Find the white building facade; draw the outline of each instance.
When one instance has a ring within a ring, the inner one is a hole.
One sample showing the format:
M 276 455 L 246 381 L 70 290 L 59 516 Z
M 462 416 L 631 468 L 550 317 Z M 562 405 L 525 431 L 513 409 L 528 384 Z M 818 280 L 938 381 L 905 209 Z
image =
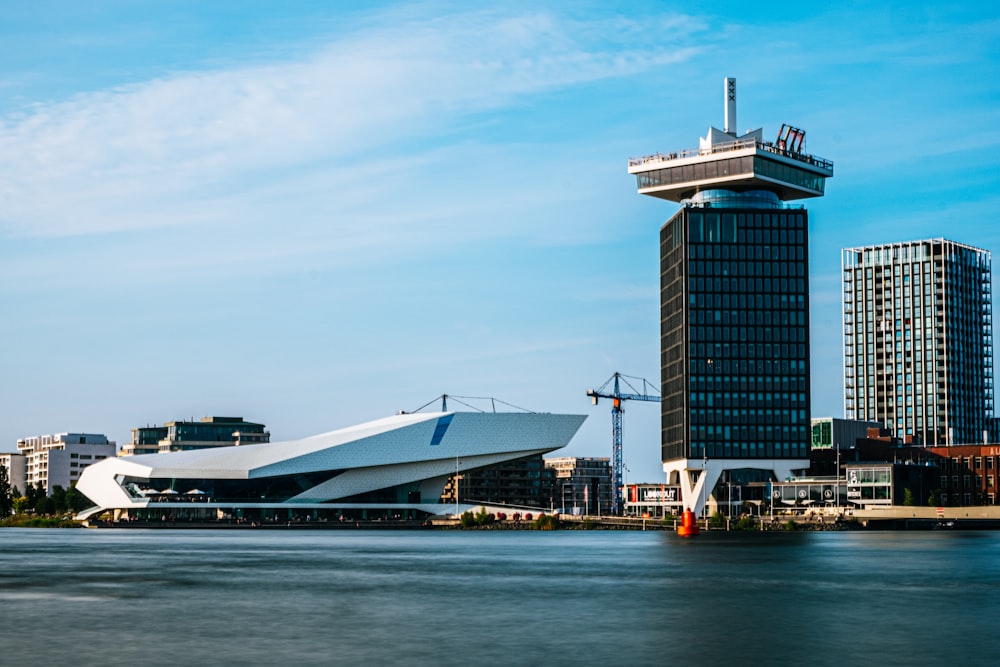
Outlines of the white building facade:
M 19 439 L 17 443 L 18 453 L 25 458 L 25 484 L 34 486 L 40 483 L 44 487 L 46 494 L 50 494 L 55 486 L 61 486 L 65 489 L 76 483 L 85 469 L 94 463 L 116 455 L 116 443 L 102 434 L 72 433 L 36 436 Z
M 414 518 L 474 510 L 478 505 L 442 502 L 441 495 L 450 476 L 531 455 L 544 454 L 567 445 L 580 427 L 586 416 L 539 413 L 486 413 L 440 412 L 401 414 L 300 440 L 113 458 L 86 469 L 77 488 L 98 506 L 79 515 L 81 520 L 110 511 L 116 519 L 222 519 L 271 520 L 301 518 L 321 520 Z
M 8 481 L 12 489 L 16 489 L 19 494 L 23 494 L 26 487 L 27 464 L 26 459 L 23 455 L 14 453 L 0 453 L 0 467 L 6 468 Z

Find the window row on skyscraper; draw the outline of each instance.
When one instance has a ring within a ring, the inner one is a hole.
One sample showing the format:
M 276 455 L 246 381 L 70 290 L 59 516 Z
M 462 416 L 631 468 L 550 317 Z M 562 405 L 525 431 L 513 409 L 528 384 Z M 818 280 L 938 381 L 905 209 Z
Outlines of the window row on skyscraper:
M 793 409 L 717 409 L 691 408 L 691 419 L 692 429 L 699 434 L 698 439 L 707 440 L 720 440 L 726 437 L 730 426 L 739 433 L 742 427 L 757 427 L 757 435 L 739 435 L 739 439 L 758 439 L 765 428 L 794 427 L 792 432 L 797 433 L 805 411 Z
M 758 310 L 762 308 L 771 309 L 804 309 L 804 296 L 786 293 L 790 289 L 804 289 L 806 280 L 798 278 L 748 278 L 744 279 L 710 278 L 691 278 L 690 285 L 689 305 L 695 308 L 734 308 Z
M 805 361 L 800 359 L 789 362 L 793 372 L 782 375 L 762 375 L 737 377 L 718 375 L 691 375 L 690 380 L 691 390 L 698 391 L 729 392 L 736 391 L 808 391 L 808 383 L 805 370 Z
M 710 251 L 714 246 L 700 245 L 691 248 L 692 258 L 690 269 L 690 276 L 710 276 L 719 278 L 734 277 L 752 278 L 763 277 L 794 277 L 805 278 L 807 275 L 805 263 L 794 258 L 797 253 L 792 247 L 782 246 L 767 249 L 769 254 L 786 255 L 775 259 L 743 259 L 733 258 L 737 263 L 725 258 L 721 260 L 712 257 Z M 752 250 L 745 255 L 754 255 Z
M 699 437 L 704 435 L 698 427 L 692 429 L 691 456 L 695 458 L 706 456 L 713 459 L 722 458 L 808 458 L 808 447 L 809 429 L 803 426 L 785 427 L 745 427 L 731 427 L 730 434 L 731 439 L 727 439 L 725 433 L 720 434 L 718 441 L 708 441 Z M 741 431 L 747 436 L 756 431 L 757 442 L 740 439 Z
M 719 360 L 709 359 L 692 359 L 690 363 L 690 372 L 699 374 L 716 372 L 714 373 L 741 375 L 772 374 L 787 374 L 793 371 L 791 367 L 799 361 L 792 359 L 743 360 L 723 359 Z
M 727 262 L 732 260 L 764 262 L 783 261 L 804 261 L 805 251 L 803 247 L 797 245 L 770 243 L 766 245 L 746 246 L 744 240 L 739 240 L 742 245 L 736 246 L 707 243 L 700 243 L 689 247 L 690 259 L 697 260 L 711 260 Z M 717 269 L 725 267 L 727 275 L 730 271 L 728 267 L 724 265 L 713 267 Z M 747 271 L 743 275 L 753 275 L 752 271 Z M 746 235 L 753 231 L 749 230 Z
M 805 392 L 692 392 L 690 396 L 691 407 L 724 408 L 747 406 L 751 408 L 771 408 L 784 406 L 794 408 L 803 408 L 807 404 Z
M 699 359 L 793 359 L 800 360 L 796 353 L 802 349 L 791 344 L 767 343 L 732 343 L 717 342 L 713 343 L 696 343 L 692 345 L 692 358 Z
M 743 314 L 749 321 L 750 315 L 744 311 L 703 311 L 696 315 L 692 312 L 692 330 L 697 336 L 696 341 L 708 343 L 720 342 L 745 343 L 805 343 L 807 331 L 805 326 L 792 326 L 791 321 L 792 312 L 756 313 L 757 319 L 770 315 L 773 325 L 740 323 L 744 321 Z M 710 326 L 703 326 L 694 322 L 708 321 Z M 780 323 L 784 317 L 788 317 L 785 323 Z

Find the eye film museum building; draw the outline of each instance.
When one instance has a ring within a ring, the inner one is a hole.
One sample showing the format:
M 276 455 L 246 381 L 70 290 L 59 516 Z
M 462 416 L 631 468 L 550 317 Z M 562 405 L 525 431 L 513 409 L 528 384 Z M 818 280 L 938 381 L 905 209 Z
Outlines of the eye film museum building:
M 185 517 L 212 519 L 259 519 L 416 518 L 472 509 L 476 506 L 442 502 L 441 495 L 450 476 L 529 456 L 544 454 L 567 445 L 586 416 L 539 413 L 435 412 L 402 414 L 299 440 L 110 458 L 86 468 L 77 486 L 97 506 L 79 515 L 82 520 L 110 511 L 116 519 L 151 519 Z

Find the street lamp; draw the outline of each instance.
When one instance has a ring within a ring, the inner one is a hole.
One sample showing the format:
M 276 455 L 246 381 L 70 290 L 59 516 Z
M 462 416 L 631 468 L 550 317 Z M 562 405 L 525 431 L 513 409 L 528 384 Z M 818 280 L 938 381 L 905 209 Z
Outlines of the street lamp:
M 732 515 L 732 485 L 728 473 L 726 473 L 727 487 L 727 508 L 728 506 L 727 517 L 731 523 Z
M 769 501 L 768 499 L 770 518 L 773 524 L 774 514 L 774 505 L 775 497 L 773 487 L 773 480 L 768 480 L 768 485 Z
M 457 518 L 459 509 L 459 459 L 456 455 L 455 464 L 455 490 L 454 488 L 455 496 L 455 514 Z
M 836 505 L 838 516 L 839 514 L 839 505 L 840 471 L 840 445 L 838 441 L 837 445 L 836 456 Z
M 702 485 L 702 501 L 703 505 L 702 512 L 703 517 L 706 521 L 706 530 L 708 526 L 707 505 L 707 488 L 708 473 L 707 468 L 708 464 L 707 451 L 703 455 L 703 469 L 702 476 L 703 474 Z

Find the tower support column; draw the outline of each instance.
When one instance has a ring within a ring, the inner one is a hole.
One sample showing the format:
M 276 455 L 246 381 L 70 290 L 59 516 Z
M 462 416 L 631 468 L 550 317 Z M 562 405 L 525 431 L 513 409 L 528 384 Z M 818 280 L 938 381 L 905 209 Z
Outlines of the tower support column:
M 667 483 L 680 486 L 684 508 L 693 510 L 696 516 L 702 516 L 710 495 L 724 472 L 732 470 L 753 469 L 770 471 L 777 482 L 796 476 L 795 473 L 809 469 L 809 459 L 676 459 L 663 463 L 663 469 L 667 476 Z

